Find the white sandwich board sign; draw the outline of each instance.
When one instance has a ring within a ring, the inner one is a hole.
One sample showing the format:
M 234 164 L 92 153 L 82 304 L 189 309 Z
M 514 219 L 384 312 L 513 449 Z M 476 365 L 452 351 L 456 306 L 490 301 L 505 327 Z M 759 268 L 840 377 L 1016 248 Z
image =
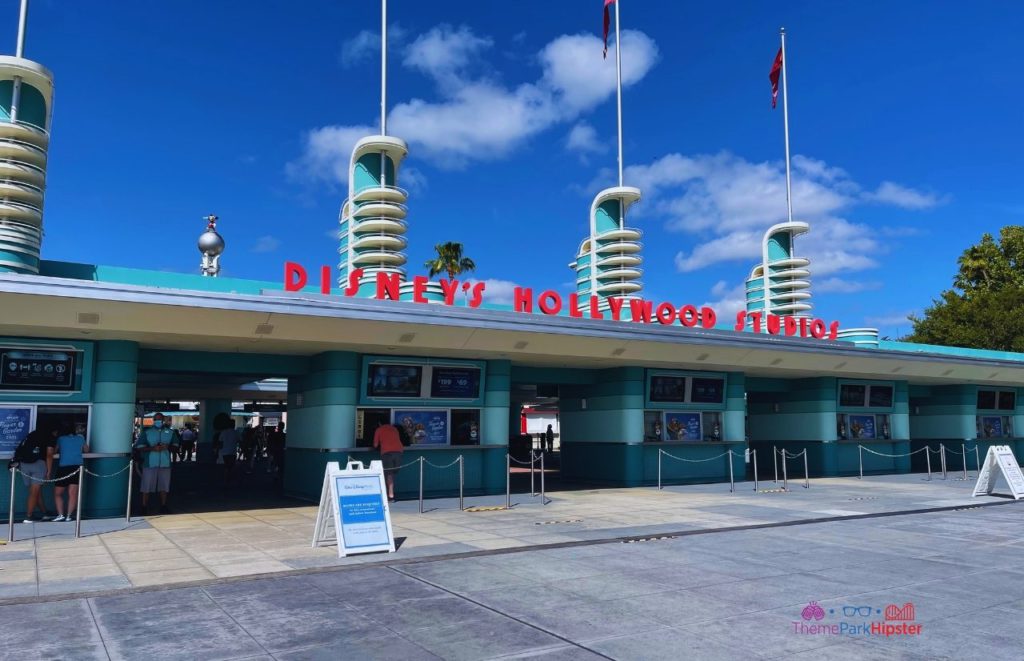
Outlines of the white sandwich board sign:
M 1014 499 L 1018 500 L 1024 497 L 1024 475 L 1011 448 L 1005 445 L 990 446 L 978 474 L 978 478 L 972 496 L 991 495 L 995 487 L 998 475 L 1002 475 L 1009 487 Z
M 337 542 L 339 558 L 354 554 L 388 551 L 395 552 L 395 547 L 382 465 L 381 461 L 372 461 L 367 469 L 362 463 L 352 461 L 344 469 L 336 462 L 329 462 L 325 469 L 322 493 L 316 519 L 312 547 L 318 547 Z

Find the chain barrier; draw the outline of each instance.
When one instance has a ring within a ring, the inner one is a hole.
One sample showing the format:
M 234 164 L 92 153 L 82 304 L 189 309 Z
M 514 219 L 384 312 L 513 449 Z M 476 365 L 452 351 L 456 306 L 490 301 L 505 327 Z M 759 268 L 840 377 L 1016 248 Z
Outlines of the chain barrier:
M 717 460 L 729 456 L 730 492 L 734 492 L 735 488 L 733 468 L 733 457 L 738 455 L 731 449 L 719 455 L 708 458 L 700 459 L 690 459 L 679 457 L 659 448 L 657 468 L 657 485 L 659 490 L 663 490 L 662 475 L 662 456 L 667 456 L 672 459 L 686 463 L 704 463 Z M 755 459 L 755 490 L 756 488 L 756 457 Z
M 429 466 L 435 469 L 443 470 L 459 465 L 459 510 L 464 512 L 464 455 L 459 455 L 455 460 L 445 465 L 438 465 L 427 460 L 425 456 L 421 456 L 411 463 L 420 463 L 419 478 L 419 514 L 424 513 L 424 466 Z
M 798 453 L 790 453 L 784 448 L 778 451 L 783 459 L 782 465 L 783 467 L 783 490 L 788 490 L 788 459 L 796 459 L 802 456 L 805 470 L 805 478 L 803 487 L 809 490 L 809 469 L 807 448 Z
M 92 477 L 103 479 L 115 477 L 127 471 L 128 475 L 128 484 L 126 510 L 126 524 L 131 522 L 132 469 L 135 461 L 129 457 L 128 463 L 120 470 L 107 474 L 101 474 L 89 470 L 83 465 L 79 466 L 72 472 L 58 478 L 41 478 L 26 474 L 19 466 L 13 463 L 9 464 L 10 484 L 8 522 L 8 543 L 14 543 L 14 517 L 17 475 L 20 474 L 31 482 L 40 485 L 68 482 L 77 476 L 77 499 L 75 505 L 75 538 L 81 538 L 81 521 L 82 503 L 84 491 L 84 476 L 87 474 Z
M 689 459 L 678 457 L 666 451 L 658 449 L 664 455 L 676 460 L 688 463 L 701 463 L 716 460 L 733 453 L 731 450 L 719 455 L 713 457 L 702 459 Z

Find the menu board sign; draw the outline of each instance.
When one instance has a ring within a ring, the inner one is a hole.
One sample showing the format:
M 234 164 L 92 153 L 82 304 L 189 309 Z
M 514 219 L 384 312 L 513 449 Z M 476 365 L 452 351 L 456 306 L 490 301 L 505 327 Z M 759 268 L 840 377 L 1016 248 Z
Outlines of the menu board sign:
M 655 375 L 651 377 L 650 386 L 650 400 L 653 402 L 685 402 L 686 386 L 686 378 L 681 376 Z
M 72 352 L 13 349 L 0 349 L 0 390 L 34 390 L 67 391 L 74 390 L 75 380 L 75 362 L 76 354 Z
M 420 397 L 422 366 L 410 365 L 384 364 L 371 364 L 369 368 L 368 381 L 368 394 L 372 397 Z
M 480 375 L 480 369 L 473 367 L 444 367 L 436 366 L 432 368 L 431 397 L 443 399 L 475 399 L 479 397 Z
M 724 380 L 716 378 L 701 378 L 695 377 L 692 379 L 691 392 L 691 402 L 696 403 L 712 403 L 719 404 L 723 402 L 724 388 Z

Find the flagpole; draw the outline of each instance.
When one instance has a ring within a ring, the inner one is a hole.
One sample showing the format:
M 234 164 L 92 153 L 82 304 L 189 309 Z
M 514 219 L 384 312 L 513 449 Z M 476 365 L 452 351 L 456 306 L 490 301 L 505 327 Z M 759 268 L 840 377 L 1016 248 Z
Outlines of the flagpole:
M 791 182 L 790 147 L 789 137 L 788 106 L 787 86 L 788 78 L 786 69 L 787 61 L 785 47 L 785 30 L 783 26 L 780 30 L 782 61 L 782 79 L 785 151 L 786 186 L 788 221 L 793 223 Z
M 616 58 L 617 102 L 618 138 L 618 186 L 623 187 L 623 140 L 622 117 L 622 93 L 621 70 L 621 48 L 620 25 L 620 14 L 619 7 L 621 0 L 615 0 Z
M 386 92 L 387 70 L 387 0 L 382 0 L 382 19 L 381 44 L 381 135 L 386 135 Z

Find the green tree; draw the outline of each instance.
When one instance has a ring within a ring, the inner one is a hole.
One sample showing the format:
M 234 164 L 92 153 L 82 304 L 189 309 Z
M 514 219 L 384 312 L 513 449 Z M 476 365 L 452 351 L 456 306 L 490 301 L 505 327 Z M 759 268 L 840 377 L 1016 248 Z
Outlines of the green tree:
M 958 272 L 955 277 L 953 288 L 945 291 L 925 311 L 922 317 L 912 316 L 913 332 L 905 339 L 912 342 L 1011 351 L 1024 352 L 1024 226 L 1009 226 L 1002 228 L 998 242 L 989 234 L 984 235 L 979 243 L 966 249 L 958 260 Z
M 450 280 L 454 279 L 456 275 L 475 270 L 475 264 L 473 260 L 463 255 L 463 245 L 458 242 L 448 242 L 441 244 L 436 244 L 435 249 L 437 257 L 426 262 L 425 267 L 429 269 L 429 277 L 445 272 Z

